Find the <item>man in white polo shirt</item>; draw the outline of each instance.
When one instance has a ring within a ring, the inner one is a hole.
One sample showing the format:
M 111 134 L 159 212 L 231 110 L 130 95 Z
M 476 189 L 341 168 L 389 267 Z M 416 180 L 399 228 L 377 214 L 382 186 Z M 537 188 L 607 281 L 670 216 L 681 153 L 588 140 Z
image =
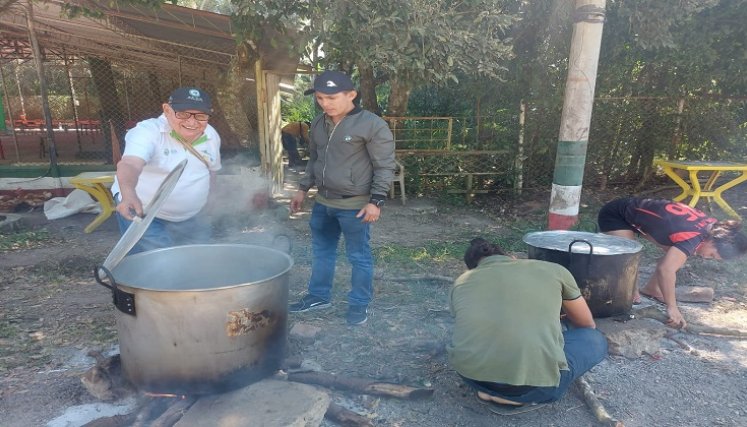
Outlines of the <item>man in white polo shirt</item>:
M 158 248 L 197 243 L 207 243 L 211 236 L 210 224 L 198 215 L 207 202 L 210 189 L 216 172 L 221 168 L 220 147 L 220 138 L 214 128 L 208 124 L 212 109 L 210 96 L 201 89 L 193 87 L 182 87 L 173 91 L 167 103 L 162 104 L 163 114 L 158 117 L 141 121 L 126 134 L 124 152 L 121 160 L 117 165 L 116 179 L 111 189 L 118 207 L 116 213 L 121 233 L 125 233 L 135 216 L 143 217 L 143 206 L 148 204 L 165 178 L 182 160 L 188 159 L 183 173 L 146 232 L 129 254 Z

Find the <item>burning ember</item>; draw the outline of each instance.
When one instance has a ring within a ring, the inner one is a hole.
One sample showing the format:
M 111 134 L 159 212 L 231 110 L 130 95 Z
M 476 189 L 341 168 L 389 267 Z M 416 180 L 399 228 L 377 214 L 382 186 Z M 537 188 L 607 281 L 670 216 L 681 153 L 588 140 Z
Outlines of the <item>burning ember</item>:
M 143 392 L 144 396 L 152 398 L 175 398 L 183 400 L 187 398 L 187 396 L 185 395 L 174 394 L 164 393 L 159 393 Z

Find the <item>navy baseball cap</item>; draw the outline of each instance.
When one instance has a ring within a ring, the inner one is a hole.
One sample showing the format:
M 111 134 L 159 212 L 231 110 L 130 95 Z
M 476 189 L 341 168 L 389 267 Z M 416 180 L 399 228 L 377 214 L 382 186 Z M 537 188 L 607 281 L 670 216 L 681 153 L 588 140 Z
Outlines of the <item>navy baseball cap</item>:
M 331 70 L 327 70 L 315 78 L 313 88 L 306 90 L 303 94 L 308 95 L 318 91 L 318 92 L 326 94 L 334 94 L 345 91 L 350 91 L 355 90 L 353 83 L 349 76 L 342 72 Z
M 213 113 L 212 108 L 211 99 L 209 95 L 201 89 L 193 87 L 182 87 L 174 90 L 171 94 L 168 100 L 169 105 L 176 111 L 197 110 L 209 114 Z

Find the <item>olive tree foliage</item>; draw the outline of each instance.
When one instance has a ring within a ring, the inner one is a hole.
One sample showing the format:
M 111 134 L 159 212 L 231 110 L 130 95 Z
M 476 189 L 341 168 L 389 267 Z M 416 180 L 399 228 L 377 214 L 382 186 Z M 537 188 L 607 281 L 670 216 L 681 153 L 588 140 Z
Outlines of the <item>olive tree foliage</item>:
M 747 75 L 740 70 L 747 69 L 747 0 L 646 0 L 634 1 L 608 0 L 607 11 L 597 84 L 599 96 L 642 97 L 660 96 L 672 98 L 669 108 L 644 109 L 626 124 L 640 123 L 636 137 L 626 151 L 630 156 L 627 176 L 631 179 L 645 179 L 656 152 L 673 157 L 718 159 L 728 153 L 745 153 L 746 109 L 725 98 L 743 96 L 747 91 Z M 678 110 L 677 99 L 684 101 L 685 110 Z M 711 99 L 708 104 L 696 100 L 704 97 Z M 650 135 L 663 135 L 657 139 Z
M 747 59 L 744 20 L 747 16 L 747 2 L 743 0 L 647 0 L 631 1 L 609 0 L 599 70 L 602 85 L 621 85 L 617 88 L 609 87 L 620 95 L 681 95 L 712 92 L 714 85 L 732 84 L 741 80 L 743 84 L 746 77 L 736 71 L 743 67 Z
M 269 34 L 260 30 L 268 25 L 275 29 L 281 37 L 274 36 L 272 43 L 293 46 L 290 40 L 282 38 L 292 29 L 304 38 L 302 46 L 307 46 L 306 54 L 313 66 L 332 66 L 349 71 L 358 69 L 365 100 L 369 92 L 365 88 L 376 88 L 372 81 L 377 75 L 388 81 L 391 88 L 388 110 L 389 115 L 403 115 L 406 111 L 408 97 L 412 88 L 424 85 L 441 85 L 451 81 L 457 81 L 460 74 L 498 80 L 502 78 L 506 70 L 505 63 L 511 56 L 511 40 L 506 31 L 517 17 L 506 12 L 506 4 L 514 2 L 502 0 L 365 0 L 354 2 L 339 0 L 311 0 L 303 2 L 288 2 L 284 0 L 231 0 L 236 7 L 235 21 L 244 38 L 258 42 Z

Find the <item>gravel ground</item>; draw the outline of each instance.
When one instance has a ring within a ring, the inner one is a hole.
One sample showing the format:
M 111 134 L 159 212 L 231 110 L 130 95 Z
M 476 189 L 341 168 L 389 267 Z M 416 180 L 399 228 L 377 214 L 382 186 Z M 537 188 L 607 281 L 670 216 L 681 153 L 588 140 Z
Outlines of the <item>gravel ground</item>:
M 555 404 L 530 413 L 508 417 L 495 415 L 482 405 L 449 367 L 439 344 L 447 340 L 452 323 L 447 304 L 448 283 L 440 280 L 405 280 L 408 276 L 421 275 L 456 277 L 463 269 L 458 251 L 470 237 L 516 235 L 512 220 L 528 215 L 529 205 L 517 207 L 514 218 L 489 216 L 490 206 L 454 207 L 414 198 L 406 207 L 392 201 L 373 230 L 373 243 L 379 257 L 376 273 L 376 297 L 369 322 L 361 327 L 347 327 L 343 319 L 349 269 L 341 259 L 335 290 L 336 303 L 331 310 L 294 315 L 289 320 L 319 326 L 322 330 L 314 341 L 291 339 L 288 353 L 300 356 L 329 372 L 435 389 L 433 397 L 420 400 L 402 400 L 331 391 L 334 401 L 369 417 L 376 426 L 598 426 L 592 413 L 575 390 Z M 81 232 L 92 216 L 83 214 L 50 222 L 37 210 L 23 215 L 28 229 L 42 234 L 0 254 L 0 317 L 0 426 L 44 426 L 71 406 L 100 403 L 82 387 L 79 377 L 94 361 L 85 355 L 89 349 L 110 351 L 117 342 L 110 294 L 92 280 L 91 267 L 101 262 L 119 237 L 112 219 L 91 234 Z M 589 381 L 610 414 L 628 426 L 747 426 L 747 340 L 680 333 L 675 337 L 689 349 L 667 338 L 660 341 L 659 350 L 634 359 L 610 356 L 588 374 Z M 747 331 L 747 280 L 732 266 L 689 261 L 679 279 L 682 284 L 706 284 L 717 289 L 713 304 L 683 304 L 683 310 L 689 321 Z M 309 233 L 305 214 L 286 220 L 287 211 L 282 205 L 261 217 L 240 218 L 225 224 L 218 237 L 224 242 L 267 243 L 277 233 L 289 234 L 294 242 L 292 254 L 296 264 L 291 273 L 291 298 L 303 294 L 310 269 Z M 655 259 L 646 256 L 641 267 L 641 281 L 651 270 Z

